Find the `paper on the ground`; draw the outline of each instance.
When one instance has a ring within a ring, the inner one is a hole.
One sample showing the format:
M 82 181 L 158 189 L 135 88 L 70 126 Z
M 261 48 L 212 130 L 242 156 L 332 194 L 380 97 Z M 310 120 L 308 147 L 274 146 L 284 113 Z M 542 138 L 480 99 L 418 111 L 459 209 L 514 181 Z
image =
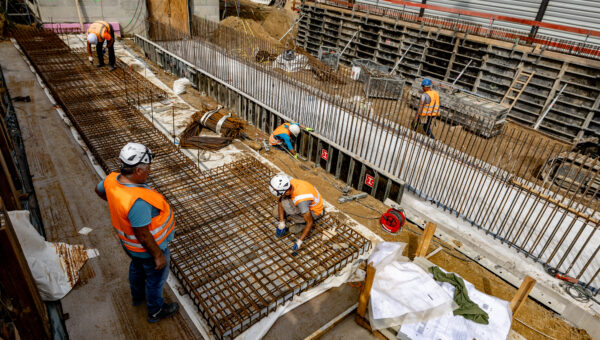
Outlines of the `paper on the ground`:
M 80 234 L 85 235 L 89 234 L 92 230 L 93 229 L 86 227 L 81 228 L 78 232 Z
M 391 327 L 406 322 L 412 322 L 434 318 L 444 315 L 451 315 L 455 305 L 451 296 L 435 282 L 429 274 L 412 262 L 399 262 L 395 261 L 384 266 L 380 264 L 377 268 L 371 292 L 370 303 L 370 319 L 372 328 L 379 329 Z
M 450 315 L 422 322 L 412 323 L 404 323 L 400 329 L 397 337 L 401 339 L 409 338 L 413 340 L 446 339 L 506 339 L 510 330 L 512 319 L 512 314 L 509 307 L 509 302 L 497 298 L 483 293 L 479 291 L 469 282 L 463 279 L 469 295 L 470 299 L 477 304 L 489 315 L 489 324 L 485 325 L 479 324 L 459 316 Z M 455 288 L 450 283 L 438 283 L 449 295 L 453 296 Z
M 41 296 L 44 301 L 54 301 L 62 298 L 69 292 L 79 279 L 79 270 L 88 259 L 99 255 L 97 249 L 85 249 L 83 245 L 72 245 L 64 243 L 56 243 L 46 242 L 33 226 L 30 222 L 28 211 L 10 211 L 8 214 L 16 234 Z

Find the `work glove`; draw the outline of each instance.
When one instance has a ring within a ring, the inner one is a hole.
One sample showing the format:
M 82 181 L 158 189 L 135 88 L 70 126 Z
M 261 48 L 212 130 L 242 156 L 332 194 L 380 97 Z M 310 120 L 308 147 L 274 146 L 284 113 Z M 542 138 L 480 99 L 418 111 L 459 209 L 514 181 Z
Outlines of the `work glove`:
M 306 129 L 305 127 L 305 131 L 309 132 L 313 132 L 315 130 L 312 128 L 307 127 Z
M 279 224 L 278 228 L 276 230 L 276 235 L 277 237 L 281 237 L 287 234 L 288 233 L 288 229 L 286 226 L 284 221 L 280 221 Z
M 91 56 L 89 56 L 88 59 L 91 65 L 92 64 L 93 66 L 93 57 Z
M 295 160 L 296 159 L 300 158 L 299 157 L 297 153 L 294 155 Z
M 300 248 L 303 243 L 304 242 L 300 239 L 299 239 L 293 244 L 292 251 L 293 251 L 292 256 L 297 256 L 297 252 Z

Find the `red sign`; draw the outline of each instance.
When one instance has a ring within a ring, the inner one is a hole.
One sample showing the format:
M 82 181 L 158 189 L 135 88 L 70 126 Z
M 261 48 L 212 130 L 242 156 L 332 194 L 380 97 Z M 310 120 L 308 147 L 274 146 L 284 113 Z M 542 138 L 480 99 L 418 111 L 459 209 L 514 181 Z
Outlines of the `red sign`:
M 371 176 L 367 174 L 366 173 L 365 184 L 368 186 L 372 188 L 374 184 L 374 177 Z
M 328 151 L 326 149 L 322 149 L 321 156 L 322 159 L 327 161 L 328 159 Z

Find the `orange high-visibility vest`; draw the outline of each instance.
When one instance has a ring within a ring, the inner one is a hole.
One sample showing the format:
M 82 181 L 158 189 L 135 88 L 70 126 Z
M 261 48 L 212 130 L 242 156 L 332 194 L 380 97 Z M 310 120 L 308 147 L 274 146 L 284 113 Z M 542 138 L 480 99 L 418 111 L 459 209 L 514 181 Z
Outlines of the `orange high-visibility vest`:
M 323 211 L 323 203 L 320 195 L 316 188 L 311 184 L 309 182 L 297 179 L 291 179 L 290 182 L 292 187 L 292 191 L 291 196 L 293 204 L 296 206 L 301 202 L 306 201 L 310 201 L 309 207 L 311 211 L 313 211 L 318 217 Z
M 119 173 L 113 172 L 106 177 L 104 181 L 104 186 L 106 194 L 113 226 L 121 242 L 126 249 L 135 252 L 147 252 L 142 245 L 136 238 L 128 218 L 128 214 L 136 199 L 142 199 L 160 211 L 159 215 L 153 218 L 149 226 L 149 231 L 153 235 L 154 239 L 159 246 L 173 231 L 175 226 L 175 221 L 172 209 L 162 195 L 151 189 L 143 187 L 128 187 L 118 182 L 117 177 Z
M 433 90 L 431 90 L 424 92 L 430 97 L 430 101 L 429 104 L 424 104 L 423 109 L 421 116 L 440 116 L 439 103 L 439 95 L 437 91 Z
M 110 32 L 110 26 L 107 22 L 103 21 L 97 21 L 92 24 L 88 27 L 87 32 L 88 36 L 91 33 L 95 34 L 98 38 L 98 42 L 104 42 L 104 40 L 110 41 L 112 38 Z
M 275 146 L 281 143 L 282 143 L 282 141 L 275 138 L 276 135 L 282 134 L 284 133 L 291 137 L 291 133 L 289 129 L 289 125 L 288 123 L 284 123 L 275 129 L 271 135 L 270 134 L 269 140 L 270 144 Z

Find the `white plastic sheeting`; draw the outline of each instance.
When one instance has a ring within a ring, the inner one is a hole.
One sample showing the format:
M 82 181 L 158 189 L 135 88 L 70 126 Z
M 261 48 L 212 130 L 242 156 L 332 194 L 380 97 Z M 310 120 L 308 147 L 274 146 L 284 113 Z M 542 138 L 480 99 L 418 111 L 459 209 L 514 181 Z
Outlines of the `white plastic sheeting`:
M 496 340 L 507 339 L 511 327 L 512 319 L 512 314 L 509 307 L 509 302 L 480 292 L 469 282 L 465 280 L 464 282 L 468 292 L 469 298 L 474 302 L 489 315 L 489 324 L 485 325 L 476 323 L 461 316 L 455 316 L 451 313 L 441 317 L 424 321 L 413 323 L 404 323 L 400 329 L 397 337 L 404 338 L 400 335 L 405 335 L 414 340 L 445 339 L 483 339 Z M 446 293 L 453 297 L 455 288 L 449 283 L 436 282 Z
M 99 252 L 95 249 L 86 249 L 81 245 L 73 245 L 62 243 L 56 243 L 46 242 L 30 222 L 29 215 L 29 211 L 10 211 L 8 214 L 28 264 L 37 287 L 43 300 L 48 301 L 54 301 L 63 298 L 73 287 L 77 283 L 79 276 L 79 270 L 89 258 L 97 257 Z

